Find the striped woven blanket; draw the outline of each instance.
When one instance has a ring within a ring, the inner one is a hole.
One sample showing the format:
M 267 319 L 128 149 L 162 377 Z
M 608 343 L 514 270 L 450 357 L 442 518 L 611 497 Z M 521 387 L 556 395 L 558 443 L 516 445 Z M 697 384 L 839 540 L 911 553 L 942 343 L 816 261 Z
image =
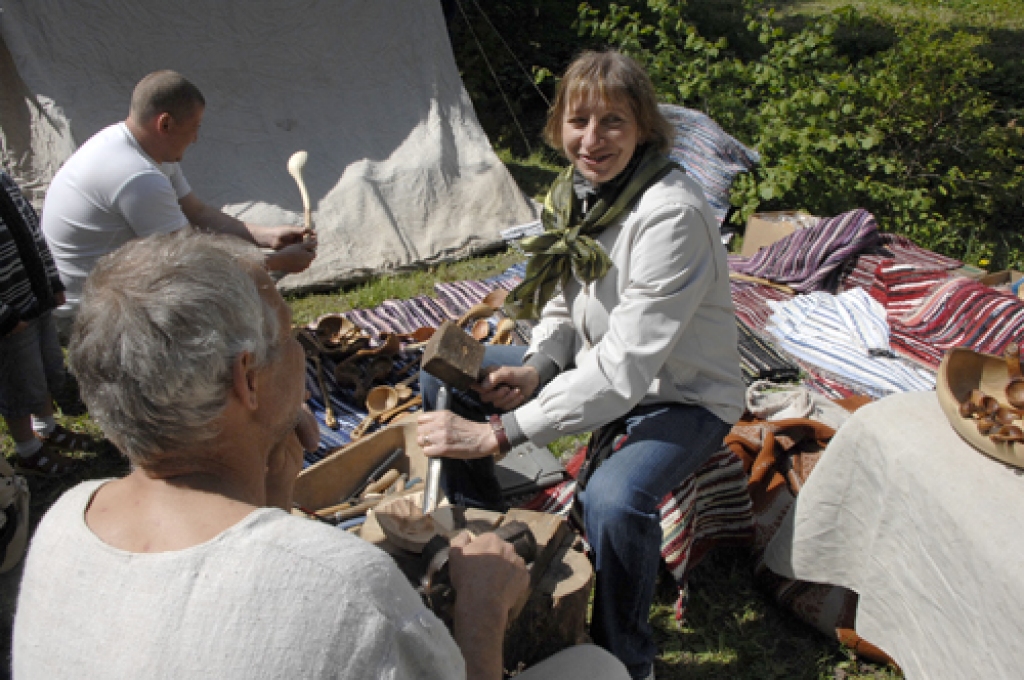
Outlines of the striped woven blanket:
M 842 289 L 847 290 L 854 287 L 871 289 L 874 284 L 878 267 L 886 263 L 896 266 L 905 266 L 916 271 L 947 272 L 962 266 L 960 261 L 921 248 L 904 236 L 892 234 L 880 234 L 879 244 L 875 251 L 861 253 L 853 260 L 853 265 L 843 278 Z
M 879 232 L 874 216 L 865 210 L 859 209 L 831 218 L 823 218 L 813 227 L 798 229 L 788 236 L 760 250 L 749 258 L 731 256 L 729 264 L 732 271 L 784 284 L 799 292 L 823 291 L 834 292 L 838 289 L 843 275 L 849 268 L 851 260 L 860 253 L 873 251 L 879 245 Z
M 945 351 L 954 347 L 965 347 L 981 353 L 1001 354 L 1009 342 L 1020 339 L 1024 329 L 1024 302 L 1013 295 L 962 277 L 953 277 L 936 286 L 932 293 L 909 314 L 893 317 L 890 321 L 892 330 L 891 343 L 900 353 L 914 358 L 926 365 L 937 368 Z
M 738 335 L 738 348 L 741 362 L 740 366 L 744 381 L 749 385 L 759 380 L 771 380 L 777 382 L 796 381 L 800 376 L 800 367 L 739 319 L 737 319 Z
M 741 143 L 723 130 L 714 120 L 701 112 L 673 105 L 663 104 L 658 107 L 676 130 L 676 134 L 669 157 L 681 165 L 686 171 L 701 187 L 720 225 L 726 218 L 731 207 L 730 192 L 733 181 L 737 175 L 753 170 L 760 161 L 759 154 Z
M 746 475 L 741 461 L 732 451 L 724 448 L 717 452 L 692 476 L 662 499 L 658 507 L 662 530 L 661 554 L 681 593 L 676 607 L 676 618 L 683 618 L 686 584 L 689 573 L 712 548 L 730 546 L 750 546 L 754 538 L 754 526 Z M 585 447 L 581 447 L 565 466 L 572 479 L 540 492 L 523 506 L 527 509 L 561 515 L 568 514 L 575 491 L 575 478 L 585 458 Z
M 926 391 L 934 388 L 934 374 L 895 357 L 890 346 L 888 325 L 884 307 L 859 287 L 835 296 L 821 291 L 798 296 L 786 302 L 770 303 L 774 311 L 767 330 L 787 353 L 816 366 L 845 383 L 860 387 L 861 393 L 877 398 L 897 392 L 912 391 Z

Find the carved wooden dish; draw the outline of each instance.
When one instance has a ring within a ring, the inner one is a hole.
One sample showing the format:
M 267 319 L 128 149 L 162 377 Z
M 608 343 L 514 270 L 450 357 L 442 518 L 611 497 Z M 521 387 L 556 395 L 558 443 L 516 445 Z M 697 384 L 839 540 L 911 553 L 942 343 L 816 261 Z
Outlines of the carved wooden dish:
M 1012 442 L 999 442 L 979 432 L 976 420 L 961 415 L 960 404 L 969 400 L 972 390 L 977 390 L 996 399 L 1001 407 L 1012 408 L 1007 400 L 1005 391 L 1008 380 L 1007 364 L 1005 358 L 976 352 L 963 348 L 955 348 L 946 353 L 940 365 L 937 378 L 936 391 L 941 408 L 956 432 L 969 444 L 986 455 L 1017 468 L 1024 468 L 1024 444 Z
M 379 526 L 389 541 L 396 546 L 413 553 L 420 553 L 428 541 L 439 531 L 432 517 L 423 515 L 419 504 L 407 497 L 400 497 L 377 506 L 374 513 Z
M 357 332 L 356 326 L 349 320 L 345 317 L 339 314 L 329 314 L 319 318 L 317 322 L 315 332 L 320 342 L 330 347 L 336 347 L 342 344 Z

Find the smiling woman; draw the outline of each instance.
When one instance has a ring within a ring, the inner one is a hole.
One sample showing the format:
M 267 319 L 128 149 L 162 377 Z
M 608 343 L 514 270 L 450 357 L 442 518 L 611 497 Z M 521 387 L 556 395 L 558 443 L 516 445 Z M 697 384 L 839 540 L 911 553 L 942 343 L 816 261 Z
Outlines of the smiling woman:
M 610 58 L 611 53 L 586 52 L 569 67 L 563 79 L 544 130 L 545 140 L 554 148 L 562 151 L 584 177 L 595 184 L 606 182 L 618 176 L 626 167 L 638 145 L 650 144 L 662 152 L 667 152 L 674 134 L 672 127 L 658 112 L 655 91 L 648 75 L 634 60 L 621 56 Z
M 639 140 L 638 130 L 635 119 L 626 102 L 620 101 L 591 100 L 576 101 L 566 108 L 562 125 L 563 151 L 581 175 L 594 184 L 600 184 L 619 175 L 632 157 Z
M 449 497 L 459 505 L 500 507 L 502 501 L 494 473 L 495 455 L 527 440 L 541 447 L 564 435 L 593 431 L 573 508 L 595 553 L 596 581 L 591 632 L 594 640 L 624 662 L 633 678 L 651 678 L 657 647 L 648 618 L 658 569 L 661 534 L 657 505 L 664 495 L 690 477 L 712 454 L 743 410 L 743 394 L 725 250 L 719 239 L 717 222 L 698 185 L 665 156 L 674 130 L 659 112 L 650 78 L 634 60 L 618 52 L 584 52 L 563 76 L 545 130 L 546 140 L 573 163 L 554 182 L 545 201 L 542 234 L 522 240 L 523 249 L 532 254 L 523 283 L 510 294 L 505 305 L 518 316 L 541 316 L 530 347 L 487 346 L 483 379 L 468 392 L 453 391 L 452 411 L 427 412 L 419 416 L 419 440 L 426 455 L 444 457 L 442 482 Z M 420 382 L 427 411 L 435 407 L 438 382 L 425 373 Z

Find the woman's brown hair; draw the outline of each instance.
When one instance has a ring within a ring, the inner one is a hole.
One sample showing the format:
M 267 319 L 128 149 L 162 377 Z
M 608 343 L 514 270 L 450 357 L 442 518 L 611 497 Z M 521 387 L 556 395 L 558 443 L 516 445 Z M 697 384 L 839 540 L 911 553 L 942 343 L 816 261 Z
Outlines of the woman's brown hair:
M 562 127 L 566 107 L 581 100 L 596 99 L 607 102 L 624 101 L 628 103 L 637 123 L 640 140 L 644 143 L 651 143 L 664 154 L 672 147 L 675 130 L 659 111 L 652 81 L 642 66 L 632 58 L 617 51 L 609 50 L 600 52 L 586 51 L 576 58 L 568 68 L 558 85 L 554 103 L 549 111 L 543 134 L 545 141 L 554 149 L 563 152 Z

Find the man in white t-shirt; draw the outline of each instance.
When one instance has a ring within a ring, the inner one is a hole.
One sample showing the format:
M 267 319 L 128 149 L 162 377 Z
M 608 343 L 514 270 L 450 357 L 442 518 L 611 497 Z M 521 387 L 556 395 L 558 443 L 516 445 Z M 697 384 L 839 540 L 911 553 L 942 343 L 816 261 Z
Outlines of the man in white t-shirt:
M 247 224 L 203 203 L 191 189 L 179 165 L 185 150 L 197 140 L 206 102 L 197 87 L 176 72 L 164 70 L 149 74 L 134 88 L 128 119 L 99 131 L 71 156 L 55 176 L 46 195 L 41 224 L 66 289 L 67 304 L 56 313 L 58 317 L 72 316 L 77 309 L 83 284 L 98 259 L 136 238 L 179 230 L 191 224 L 200 230 L 234 235 L 273 251 L 265 257 L 268 270 L 296 273 L 308 267 L 315 255 L 316 241 L 299 226 L 287 225 L 268 227 Z

